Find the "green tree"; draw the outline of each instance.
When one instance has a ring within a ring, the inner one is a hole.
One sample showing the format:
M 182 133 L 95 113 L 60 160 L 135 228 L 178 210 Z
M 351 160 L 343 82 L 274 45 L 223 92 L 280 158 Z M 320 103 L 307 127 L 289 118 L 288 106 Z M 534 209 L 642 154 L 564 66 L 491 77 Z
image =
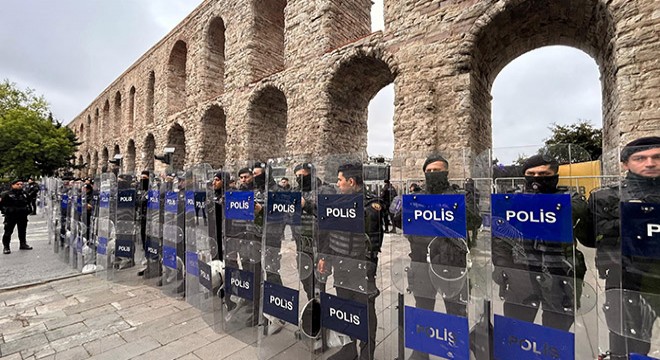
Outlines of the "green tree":
M 53 120 L 49 112 L 48 104 L 42 96 L 37 96 L 32 89 L 21 90 L 14 84 L 5 79 L 0 85 L 0 176 L 7 177 L 19 177 L 24 178 L 29 176 L 52 175 L 60 168 L 70 168 L 77 148 L 80 144 L 72 130 Z
M 545 141 L 546 149 L 559 159 L 561 163 L 578 162 L 598 159 L 602 153 L 602 130 L 595 128 L 588 120 L 581 120 L 576 123 L 569 125 L 561 125 L 554 123 L 548 128 L 552 131 L 552 135 Z

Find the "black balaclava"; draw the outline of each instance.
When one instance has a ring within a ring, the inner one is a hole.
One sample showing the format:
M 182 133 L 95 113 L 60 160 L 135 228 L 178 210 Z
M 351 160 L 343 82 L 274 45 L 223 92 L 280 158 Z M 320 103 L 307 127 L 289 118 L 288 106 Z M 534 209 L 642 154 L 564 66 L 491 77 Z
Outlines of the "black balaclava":
M 450 185 L 448 179 L 448 171 L 442 171 L 438 172 L 425 172 L 425 177 L 427 189 L 427 192 L 431 194 L 439 194 L 443 193 L 448 189 Z
M 525 180 L 525 191 L 531 193 L 555 193 L 557 190 L 557 186 L 559 179 L 559 175 L 557 174 L 551 176 L 524 176 Z M 534 155 L 527 159 L 522 168 L 523 176 L 527 169 L 539 166 L 546 165 L 553 165 L 558 166 L 556 160 L 542 155 Z
M 446 159 L 440 155 L 436 154 L 428 156 L 422 167 L 425 174 L 427 192 L 431 194 L 439 194 L 443 193 L 448 189 L 450 185 L 448 179 L 448 171 L 432 172 L 426 172 L 426 169 L 429 164 L 440 161 L 445 163 L 448 167 L 448 163 Z

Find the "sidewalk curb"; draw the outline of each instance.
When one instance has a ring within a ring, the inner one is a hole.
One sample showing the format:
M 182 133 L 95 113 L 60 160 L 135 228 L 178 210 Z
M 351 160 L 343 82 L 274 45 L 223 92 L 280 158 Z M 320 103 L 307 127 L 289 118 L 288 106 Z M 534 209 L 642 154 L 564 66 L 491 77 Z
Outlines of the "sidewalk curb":
M 29 288 L 42 285 L 61 280 L 82 276 L 89 275 L 93 275 L 88 273 L 75 273 L 77 274 L 66 275 L 54 278 L 33 282 L 31 283 L 21 284 L 5 287 L 0 288 L 0 294 L 3 293 L 16 290 Z

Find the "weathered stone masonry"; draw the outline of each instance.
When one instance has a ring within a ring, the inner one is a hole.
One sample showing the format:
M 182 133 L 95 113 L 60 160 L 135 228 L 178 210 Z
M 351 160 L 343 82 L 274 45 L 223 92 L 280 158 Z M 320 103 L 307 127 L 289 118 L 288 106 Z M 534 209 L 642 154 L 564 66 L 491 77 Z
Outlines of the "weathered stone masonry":
M 217 167 L 234 159 L 264 158 L 286 154 L 343 152 L 366 149 L 367 104 L 382 87 L 394 82 L 395 94 L 394 134 L 396 151 L 472 148 L 473 155 L 491 146 L 491 85 L 501 69 L 522 53 L 547 45 L 568 45 L 582 50 L 594 58 L 600 69 L 603 92 L 603 122 L 606 149 L 642 135 L 660 134 L 660 20 L 660 6 L 657 1 L 639 0 L 384 0 L 385 30 L 370 33 L 370 0 L 206 0 L 105 90 L 69 124 L 83 142 L 77 159 L 90 165 L 84 174 L 96 173 L 117 152 L 123 153 L 127 171 L 154 167 L 153 155 L 169 144 L 177 147 L 175 162 L 179 167 L 206 161 Z

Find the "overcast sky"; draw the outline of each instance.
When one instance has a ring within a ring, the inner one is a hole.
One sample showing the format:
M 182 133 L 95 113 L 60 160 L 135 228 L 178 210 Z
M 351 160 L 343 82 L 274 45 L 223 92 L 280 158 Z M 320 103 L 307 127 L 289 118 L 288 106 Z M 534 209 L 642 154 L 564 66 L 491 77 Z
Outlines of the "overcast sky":
M 0 79 L 8 79 L 22 88 L 29 87 L 44 95 L 50 103 L 55 117 L 67 123 L 80 113 L 104 89 L 196 7 L 202 0 L 2 0 L 3 7 L 0 16 Z M 494 147 L 504 147 L 541 144 L 550 134 L 548 127 L 551 123 L 569 124 L 581 119 L 591 120 L 594 125 L 601 128 L 601 92 L 598 69 L 594 60 L 581 51 L 566 47 L 546 47 L 527 53 L 511 62 L 498 76 L 492 89 L 493 103 L 493 135 Z M 391 156 L 393 149 L 392 123 L 394 92 L 389 85 L 375 97 L 369 108 L 369 153 Z M 372 12 L 374 30 L 382 29 L 382 0 L 376 0 Z

